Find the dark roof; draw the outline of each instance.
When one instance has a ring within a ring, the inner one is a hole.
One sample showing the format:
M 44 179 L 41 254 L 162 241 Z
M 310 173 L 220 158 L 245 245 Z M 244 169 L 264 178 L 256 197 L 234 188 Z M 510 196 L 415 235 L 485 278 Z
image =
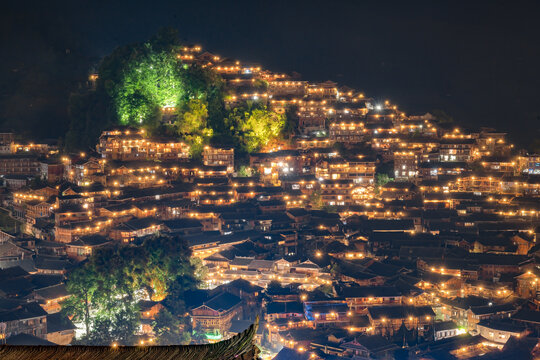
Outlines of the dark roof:
M 213 297 L 205 303 L 206 306 L 214 310 L 219 311 L 227 311 L 239 304 L 242 300 L 238 297 L 232 294 L 226 292 L 222 292 Z
M 294 313 L 303 314 L 304 310 L 303 309 L 303 304 L 299 302 L 271 302 L 267 304 L 267 314 L 290 313 Z
M 471 311 L 476 315 L 483 315 L 496 313 L 501 312 L 510 312 L 515 310 L 515 308 L 513 304 L 509 303 L 505 304 L 495 305 L 491 305 L 476 307 L 471 307 Z
M 279 351 L 279 353 L 272 359 L 275 360 L 308 360 L 310 356 L 308 352 L 304 352 L 302 353 L 290 348 L 284 347 Z
M 401 296 L 401 292 L 395 287 L 391 286 L 359 286 L 355 287 L 345 287 L 338 292 L 340 297 L 351 298 L 358 298 L 381 297 L 397 297 Z
M 255 285 L 251 284 L 249 281 L 239 278 L 241 279 L 236 279 L 226 284 L 220 286 L 217 288 L 230 288 L 242 290 L 242 292 L 247 293 L 253 293 L 258 292 L 260 293 L 263 289 L 262 287 Z
M 201 228 L 201 230 L 203 226 L 202 224 L 199 220 L 193 219 L 174 219 L 172 220 L 166 220 L 163 222 L 166 227 L 173 231 L 176 230 L 192 228 Z
M 68 292 L 67 292 L 65 284 L 57 284 L 59 285 L 55 285 L 43 288 L 35 291 L 36 295 L 41 297 L 46 300 L 53 299 L 55 299 L 68 296 Z
M 111 239 L 99 234 L 91 234 L 93 235 L 89 235 L 83 236 L 76 240 L 69 243 L 69 245 L 76 246 L 98 246 L 106 244 L 112 241 L 111 240 Z
M 123 223 L 115 227 L 115 229 L 121 230 L 125 229 L 130 230 L 139 230 L 149 228 L 149 227 L 158 225 L 162 223 L 163 222 L 158 219 L 153 217 L 148 217 L 144 218 L 136 218 Z
M 37 256 L 35 260 L 35 265 L 36 269 L 51 270 L 64 270 L 71 266 L 69 260 L 53 257 Z
M 437 331 L 442 331 L 447 330 L 456 329 L 459 327 L 458 326 L 455 322 L 451 321 L 445 321 L 441 322 L 435 322 L 434 325 L 434 330 Z
M 238 257 L 234 256 L 236 257 L 230 262 L 230 266 L 248 266 L 253 260 L 254 262 L 254 257 Z
M 52 346 L 57 345 L 51 342 L 41 338 L 29 334 L 22 333 L 9 337 L 6 341 L 6 345 L 16 345 L 17 347 L 25 345 L 31 345 L 36 347 L 45 346 Z M 35 359 L 35 355 L 28 358 L 31 359 Z M 2 353 L 2 349 L 0 346 L 0 354 Z M 7 358 L 2 356 L 2 360 Z M 23 359 L 22 357 L 19 359 Z
M 76 327 L 71 320 L 60 312 L 56 313 L 47 315 L 47 333 L 51 333 L 56 332 L 76 329 Z
M 497 330 L 510 332 L 519 333 L 523 332 L 526 328 L 525 326 L 516 325 L 511 323 L 512 322 L 501 320 L 503 321 L 483 320 L 476 325 L 481 326 L 483 326 L 488 328 Z
M 402 319 L 410 317 L 408 316 L 418 317 L 429 316 L 433 319 L 435 314 L 430 306 L 411 307 L 409 306 L 378 306 L 368 308 L 368 312 L 372 319 L 388 318 L 389 319 Z
M 441 298 L 441 303 L 461 309 L 467 310 L 472 307 L 481 308 L 487 306 L 489 302 L 487 299 L 481 297 L 475 296 L 468 296 L 463 298 L 457 297 L 453 299 Z
M 377 352 L 397 348 L 397 346 L 391 343 L 385 338 L 380 335 L 372 335 L 370 336 L 363 336 L 357 337 L 351 342 L 341 344 L 341 347 L 346 348 L 352 348 L 352 349 L 356 348 L 359 344 L 364 347 L 371 352 Z
M 204 302 L 208 300 L 210 296 L 210 292 L 209 290 L 201 289 L 195 289 L 197 290 L 192 290 L 184 292 L 184 297 L 185 305 L 187 309 L 192 309 L 201 306 Z
M 512 316 L 512 319 L 519 321 L 526 322 L 536 323 L 540 324 L 540 311 L 537 311 L 525 308 L 522 308 L 516 313 Z
M 29 294 L 35 287 L 34 285 L 28 277 L 21 277 L 17 278 L 13 278 L 0 281 L 0 292 L 2 292 L 7 296 L 12 297 L 25 296 Z
M 372 219 L 370 220 L 365 220 L 362 222 L 362 226 L 365 230 L 369 230 L 373 231 L 378 230 L 414 230 L 415 228 L 414 223 L 412 219 L 399 219 L 395 220 L 387 219 Z
M 28 275 L 30 274 L 24 270 L 20 267 L 18 266 L 14 266 L 16 267 L 12 267 L 4 269 L 0 269 L 0 281 L 5 281 L 3 280 L 11 279 Z
M 28 319 L 47 316 L 47 314 L 36 301 L 35 302 L 22 304 L 11 310 L 5 311 L 0 311 L 0 322 L 5 322 L 17 320 Z
M 304 216 L 309 215 L 309 213 L 306 209 L 302 208 L 289 208 L 291 209 L 287 209 L 287 213 L 288 213 L 295 217 Z
M 254 343 L 254 339 L 258 326 L 257 322 L 243 332 L 229 339 L 213 344 L 200 345 L 168 346 L 121 346 L 117 347 L 105 346 L 0 346 L 0 359 L 5 360 L 12 360 L 29 359 L 36 360 L 65 359 L 91 360 L 99 358 L 103 360 L 114 359 L 125 359 L 138 360 L 149 359 L 172 360 L 176 359 L 207 360 L 237 359 L 254 360 L 258 358 L 259 350 Z

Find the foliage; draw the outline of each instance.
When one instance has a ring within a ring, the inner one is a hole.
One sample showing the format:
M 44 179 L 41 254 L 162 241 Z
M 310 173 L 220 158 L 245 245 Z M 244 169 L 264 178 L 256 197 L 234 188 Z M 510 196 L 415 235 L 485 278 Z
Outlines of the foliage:
M 128 345 L 134 343 L 134 336 L 138 328 L 138 321 L 139 321 L 137 309 L 133 307 L 133 304 L 118 302 L 119 309 L 111 316 L 97 315 L 93 320 L 93 325 L 92 330 L 83 337 L 80 342 L 87 345 L 98 345 L 109 344 L 116 342 Z
M 203 101 L 199 99 L 190 99 L 183 107 L 178 116 L 175 125 L 180 136 L 189 144 L 192 157 L 199 158 L 202 152 L 204 145 L 209 143 L 209 141 L 213 134 L 213 130 L 207 127 L 208 111 L 207 104 Z
M 338 207 L 334 205 L 324 205 L 321 209 L 329 213 L 337 213 L 338 211 Z
M 280 282 L 276 280 L 272 280 L 267 286 L 267 292 L 272 293 L 276 293 L 282 290 L 283 288 Z
M 376 187 L 380 188 L 381 187 L 385 185 L 389 182 L 394 180 L 387 175 L 388 174 L 378 173 L 375 178 Z
M 109 93 L 114 100 L 119 121 L 123 124 L 140 124 L 145 123 L 150 124 L 159 120 L 160 109 L 164 107 L 177 107 L 184 87 L 181 69 L 181 62 L 173 51 L 155 49 L 152 43 L 146 43 L 141 46 L 135 48 L 133 57 L 122 70 L 122 77 L 119 82 L 109 87 Z
M 251 103 L 241 108 L 226 109 L 224 100 L 226 95 L 225 83 L 219 74 L 212 69 L 193 64 L 183 65 L 178 56 L 181 42 L 175 30 L 163 29 L 147 42 L 119 47 L 101 61 L 98 72 L 99 76 L 95 91 L 74 93 L 71 97 L 69 109 L 71 121 L 66 140 L 67 149 L 87 149 L 93 147 L 102 130 L 112 125 L 121 124 L 147 128 L 148 134 L 176 136 L 190 144 L 192 157 L 198 160 L 205 144 L 234 146 L 240 155 L 260 150 L 282 136 L 293 136 L 296 130 L 298 120 L 294 107 L 285 115 L 280 115 L 257 103 Z M 161 120 L 163 108 L 175 108 L 176 119 L 174 127 L 164 125 Z M 254 85 L 261 89 L 267 88 L 268 82 L 258 80 Z
M 317 291 L 322 293 L 328 296 L 332 296 L 334 291 L 333 286 L 331 285 L 325 284 L 327 285 L 322 285 L 316 288 L 314 291 Z
M 193 274 L 194 276 L 199 282 L 206 278 L 206 277 L 208 273 L 208 269 L 203 263 L 201 259 L 197 257 L 193 257 L 190 260 L 191 265 L 194 269 Z
M 242 165 L 237 172 L 237 175 L 240 177 L 249 177 L 253 176 L 255 171 L 254 170 L 253 168 L 245 165 Z
M 22 225 L 20 221 L 17 220 L 10 216 L 10 212 L 2 208 L 0 208 L 0 229 L 7 232 L 11 233 L 15 233 L 20 230 Z
M 322 197 L 321 192 L 318 188 L 317 190 L 313 191 L 311 195 L 310 194 L 309 202 L 314 209 L 322 209 L 323 205 Z
M 97 282 L 95 278 L 96 273 L 91 264 L 87 264 L 83 267 L 76 268 L 69 275 L 69 280 L 66 285 L 67 291 L 71 296 L 66 299 L 62 305 L 62 311 L 71 316 L 74 322 L 84 322 L 86 333 L 90 332 L 91 319 L 90 312 L 91 307 L 94 300 L 94 295 L 97 290 Z
M 180 345 L 189 344 L 191 337 L 189 332 L 181 331 L 182 323 L 179 319 L 166 309 L 162 309 L 156 316 L 152 323 L 152 327 L 160 345 Z
M 394 162 L 393 160 L 391 161 L 385 161 L 378 164 L 377 163 L 376 170 L 376 174 L 384 174 L 388 176 L 388 178 L 393 178 L 394 174 Z
M 218 73 L 208 68 L 202 68 L 196 65 L 192 65 L 182 71 L 185 87 L 185 91 L 181 100 L 183 104 L 187 103 L 190 99 L 198 99 L 205 103 L 208 111 L 207 126 L 213 130 L 215 135 L 228 136 L 229 132 L 223 120 L 227 116 L 224 103 L 225 91 L 225 83 Z
M 146 128 L 151 133 L 163 131 L 160 120 L 163 107 L 173 107 L 179 109 L 186 109 L 186 104 L 191 100 L 196 99 L 204 103 L 208 111 L 209 128 L 223 129 L 224 110 L 224 83 L 218 74 L 209 69 L 204 69 L 197 66 L 184 66 L 178 56 L 181 43 L 177 31 L 166 27 L 147 42 L 119 47 L 103 59 L 98 70 L 99 77 L 95 91 L 75 93 L 71 95 L 69 109 L 71 122 L 65 145 L 69 149 L 93 147 L 101 131 L 105 128 L 115 124 L 127 124 Z M 194 134 L 193 142 L 198 144 L 200 134 Z
M 207 339 L 206 332 L 200 323 L 201 322 L 197 323 L 194 329 L 193 330 L 192 338 L 195 342 L 196 343 L 204 343 Z
M 231 132 L 232 132 L 238 147 L 250 153 L 260 150 L 274 140 L 278 139 L 283 127 L 285 123 L 284 116 L 271 111 L 265 107 L 255 107 L 249 106 L 245 108 L 236 108 L 231 111 L 228 117 L 225 121 L 229 126 Z
M 262 91 L 267 91 L 269 87 L 268 81 L 260 79 L 256 79 L 254 82 L 253 87 Z
M 29 188 L 34 190 L 42 188 L 48 185 L 47 181 L 43 178 L 39 176 L 36 176 L 30 180 L 29 185 L 28 183 Z
M 287 109 L 285 113 L 285 123 L 282 129 L 282 133 L 284 137 L 291 137 L 295 135 L 298 129 L 299 121 L 298 110 L 298 106 L 294 105 L 290 105 Z
M 195 287 L 198 281 L 193 275 L 194 269 L 190 262 L 190 252 L 186 243 L 175 237 L 161 235 L 149 239 L 141 246 L 120 245 L 115 247 L 100 249 L 80 267 L 76 269 L 68 276 L 67 289 L 71 296 L 63 303 L 63 311 L 68 315 L 73 316 L 74 321 L 84 323 L 86 330 L 85 341 L 92 344 L 102 338 L 128 343 L 137 328 L 138 318 L 137 302 L 142 299 L 151 299 L 155 301 L 167 300 L 168 305 L 180 302 L 180 308 L 183 302 L 182 297 L 184 291 Z
M 332 149 L 334 149 L 337 153 L 338 155 L 342 155 L 347 153 L 347 148 L 344 143 L 338 142 L 334 142 L 336 143 L 332 144 Z

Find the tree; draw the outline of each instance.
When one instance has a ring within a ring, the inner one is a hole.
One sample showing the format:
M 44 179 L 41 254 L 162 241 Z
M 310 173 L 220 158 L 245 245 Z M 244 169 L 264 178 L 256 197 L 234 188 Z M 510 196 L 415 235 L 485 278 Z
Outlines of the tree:
M 297 105 L 292 105 L 287 107 L 285 114 L 285 123 L 282 129 L 282 133 L 284 137 L 290 138 L 295 135 L 298 129 L 299 122 L 298 109 Z
M 138 327 L 139 317 L 137 302 L 142 299 L 163 300 L 166 305 L 175 310 L 174 315 L 181 315 L 185 313 L 184 295 L 186 291 L 195 288 L 198 282 L 194 275 L 195 268 L 190 261 L 190 249 L 185 241 L 177 237 L 160 235 L 147 239 L 141 246 L 119 245 L 113 247 L 100 249 L 83 264 L 68 276 L 67 289 L 71 296 L 64 302 L 64 311 L 73 317 L 75 322 L 85 323 L 86 335 L 82 340 L 94 345 L 100 339 L 114 340 L 129 344 Z
M 115 124 L 127 124 L 139 127 L 144 126 L 150 133 L 163 132 L 161 121 L 163 107 L 180 108 L 191 99 L 200 99 L 206 104 L 209 113 L 208 118 L 213 125 L 223 125 L 224 109 L 223 94 L 224 82 L 214 70 L 201 68 L 196 65 L 184 66 L 178 56 L 181 43 L 177 31 L 168 27 L 161 30 L 147 42 L 118 47 L 102 60 L 97 71 L 99 76 L 94 91 L 81 90 L 72 94 L 69 100 L 69 115 L 70 119 L 69 130 L 66 136 L 66 147 L 71 150 L 92 147 L 103 129 Z
M 193 330 L 192 338 L 195 342 L 199 344 L 204 343 L 207 339 L 206 333 L 202 326 L 200 322 L 198 322 Z
M 79 342 L 85 345 L 95 345 L 93 346 L 101 345 L 110 344 L 116 341 L 111 332 L 111 329 L 113 325 L 111 319 L 107 317 L 97 317 L 93 319 L 93 324 L 92 331 L 88 331 L 85 335 Z
M 376 174 L 376 180 L 375 178 L 376 187 L 380 187 L 379 188 L 385 185 L 389 182 L 393 180 L 393 179 L 388 176 L 387 174 L 379 173 L 380 174 Z
M 199 158 L 202 152 L 204 145 L 209 143 L 209 141 L 213 134 L 213 130 L 207 127 L 208 111 L 207 104 L 203 101 L 199 99 L 192 99 L 187 102 L 178 115 L 175 125 L 179 134 L 190 146 L 191 157 Z
M 117 310 L 113 318 L 113 325 L 111 329 L 111 334 L 114 339 L 124 344 L 129 344 L 133 343 L 133 339 L 138 329 L 139 321 L 140 320 L 138 308 L 134 302 L 126 301 L 119 301 L 117 304 Z
M 393 178 L 390 178 L 387 174 L 379 173 L 375 175 L 375 191 L 376 193 L 380 193 L 382 187 L 388 183 L 388 182 L 393 181 Z
M 253 168 L 250 167 L 245 165 L 241 165 L 238 171 L 237 170 L 237 175 L 240 177 L 249 177 L 253 176 L 254 172 Z
M 28 186 L 32 189 L 39 189 L 44 187 L 48 185 L 47 181 L 44 178 L 37 176 L 33 178 L 32 178 Z
M 267 291 L 271 293 L 275 293 L 280 291 L 283 289 L 280 282 L 276 280 L 272 280 L 267 286 Z
M 188 344 L 191 340 L 190 332 L 181 331 L 182 322 L 179 319 L 166 309 L 162 309 L 156 316 L 154 321 L 152 323 L 152 328 L 158 339 L 158 343 L 161 345 L 173 345 Z
M 249 105 L 245 108 L 236 108 L 232 110 L 225 121 L 233 135 L 237 146 L 250 153 L 257 151 L 266 146 L 272 141 L 278 139 L 285 123 L 284 116 L 271 111 L 264 106 L 259 106 Z
M 318 188 L 317 190 L 313 191 L 311 195 L 310 194 L 309 202 L 314 209 L 322 209 L 322 208 L 324 205 L 322 198 L 321 192 Z
M 206 277 L 208 273 L 208 267 L 205 266 L 200 258 L 196 257 L 192 257 L 190 260 L 191 265 L 194 269 L 193 274 L 194 276 L 199 282 L 206 278 Z
M 182 77 L 181 62 L 174 52 L 160 49 L 155 49 L 152 43 L 147 43 L 133 49 L 133 58 L 124 66 L 121 79 L 111 87 L 109 94 L 113 97 L 119 121 L 123 124 L 139 125 L 144 124 L 151 127 L 156 125 L 162 108 L 169 107 L 176 107 L 180 105 L 180 99 L 184 90 L 184 82 Z
M 79 267 L 72 271 L 68 278 L 66 286 L 67 292 L 71 295 L 62 304 L 62 311 L 66 314 L 73 317 L 73 322 L 83 322 L 87 335 L 90 331 L 91 320 L 90 311 L 94 299 L 94 295 L 97 290 L 96 278 L 96 274 L 94 270 L 91 266 L 86 265 L 83 267 Z
M 212 129 L 215 136 L 220 136 L 229 137 L 231 134 L 223 119 L 227 116 L 224 103 L 225 93 L 225 83 L 219 74 L 215 71 L 209 68 L 203 68 L 197 65 L 191 65 L 183 70 L 182 76 L 186 85 L 182 99 L 182 103 L 186 103 L 191 99 L 198 99 L 204 101 L 208 110 L 208 127 Z

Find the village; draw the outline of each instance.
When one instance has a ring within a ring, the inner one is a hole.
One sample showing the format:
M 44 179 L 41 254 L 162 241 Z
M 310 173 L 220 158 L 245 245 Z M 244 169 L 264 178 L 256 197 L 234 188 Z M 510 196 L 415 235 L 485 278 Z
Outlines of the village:
M 178 56 L 184 63 L 212 68 L 222 77 L 231 93 L 225 100 L 231 106 L 248 102 L 261 103 L 279 115 L 294 109 L 298 121 L 293 135 L 257 152 L 240 156 L 234 147 L 205 145 L 200 161 L 191 160 L 189 145 L 177 139 L 150 136 L 142 127 L 116 126 L 102 132 L 94 148 L 80 153 L 66 153 L 56 142 L 30 143 L 15 133 L 0 133 L 1 214 L 0 251 L 0 341 L 10 344 L 71 344 L 81 329 L 62 312 L 62 303 L 68 296 L 65 281 L 72 268 L 99 250 L 119 243 L 138 245 L 154 234 L 169 234 L 186 240 L 193 255 L 204 264 L 204 280 L 184 298 L 192 328 L 203 328 L 209 343 L 238 334 L 260 319 L 256 338 L 264 359 L 378 359 L 386 358 L 441 359 L 499 358 L 511 350 L 515 358 L 538 351 L 540 328 L 540 244 L 540 155 L 527 153 L 509 141 L 507 134 L 490 128 L 473 130 L 440 122 L 432 113 L 408 115 L 390 100 L 378 101 L 361 92 L 330 81 L 314 83 L 204 51 L 200 46 L 183 47 Z M 142 342 L 152 342 L 155 337 L 150 324 L 163 305 L 158 301 L 140 300 L 141 324 L 138 335 Z M 163 107 L 163 121 L 174 122 L 174 109 Z M 87 82 L 91 92 L 98 75 L 93 73 Z

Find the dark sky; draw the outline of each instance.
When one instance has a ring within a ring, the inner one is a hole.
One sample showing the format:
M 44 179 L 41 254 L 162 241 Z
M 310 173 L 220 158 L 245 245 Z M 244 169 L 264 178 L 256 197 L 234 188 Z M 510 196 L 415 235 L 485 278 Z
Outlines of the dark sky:
M 536 1 L 331 1 L 157 1 L 95 1 L 38 2 L 34 5 L 21 1 L 3 5 L 0 28 L 0 113 L 13 118 L 20 117 L 22 122 L 44 109 L 42 119 L 62 115 L 63 104 L 59 96 L 64 88 L 77 83 L 79 74 L 86 75 L 88 66 L 120 44 L 146 40 L 162 26 L 174 26 L 184 39 L 221 55 L 259 63 L 272 70 L 301 73 L 306 80 L 332 80 L 359 89 L 378 99 L 389 99 L 409 113 L 421 113 L 435 109 L 445 110 L 460 123 L 500 128 L 529 141 L 539 136 L 540 122 L 540 2 Z M 32 109 L 21 109 L 21 101 L 34 78 L 43 83 L 41 92 L 32 88 Z M 56 87 L 48 88 L 54 78 L 60 78 Z M 55 106 L 48 106 L 50 95 Z

